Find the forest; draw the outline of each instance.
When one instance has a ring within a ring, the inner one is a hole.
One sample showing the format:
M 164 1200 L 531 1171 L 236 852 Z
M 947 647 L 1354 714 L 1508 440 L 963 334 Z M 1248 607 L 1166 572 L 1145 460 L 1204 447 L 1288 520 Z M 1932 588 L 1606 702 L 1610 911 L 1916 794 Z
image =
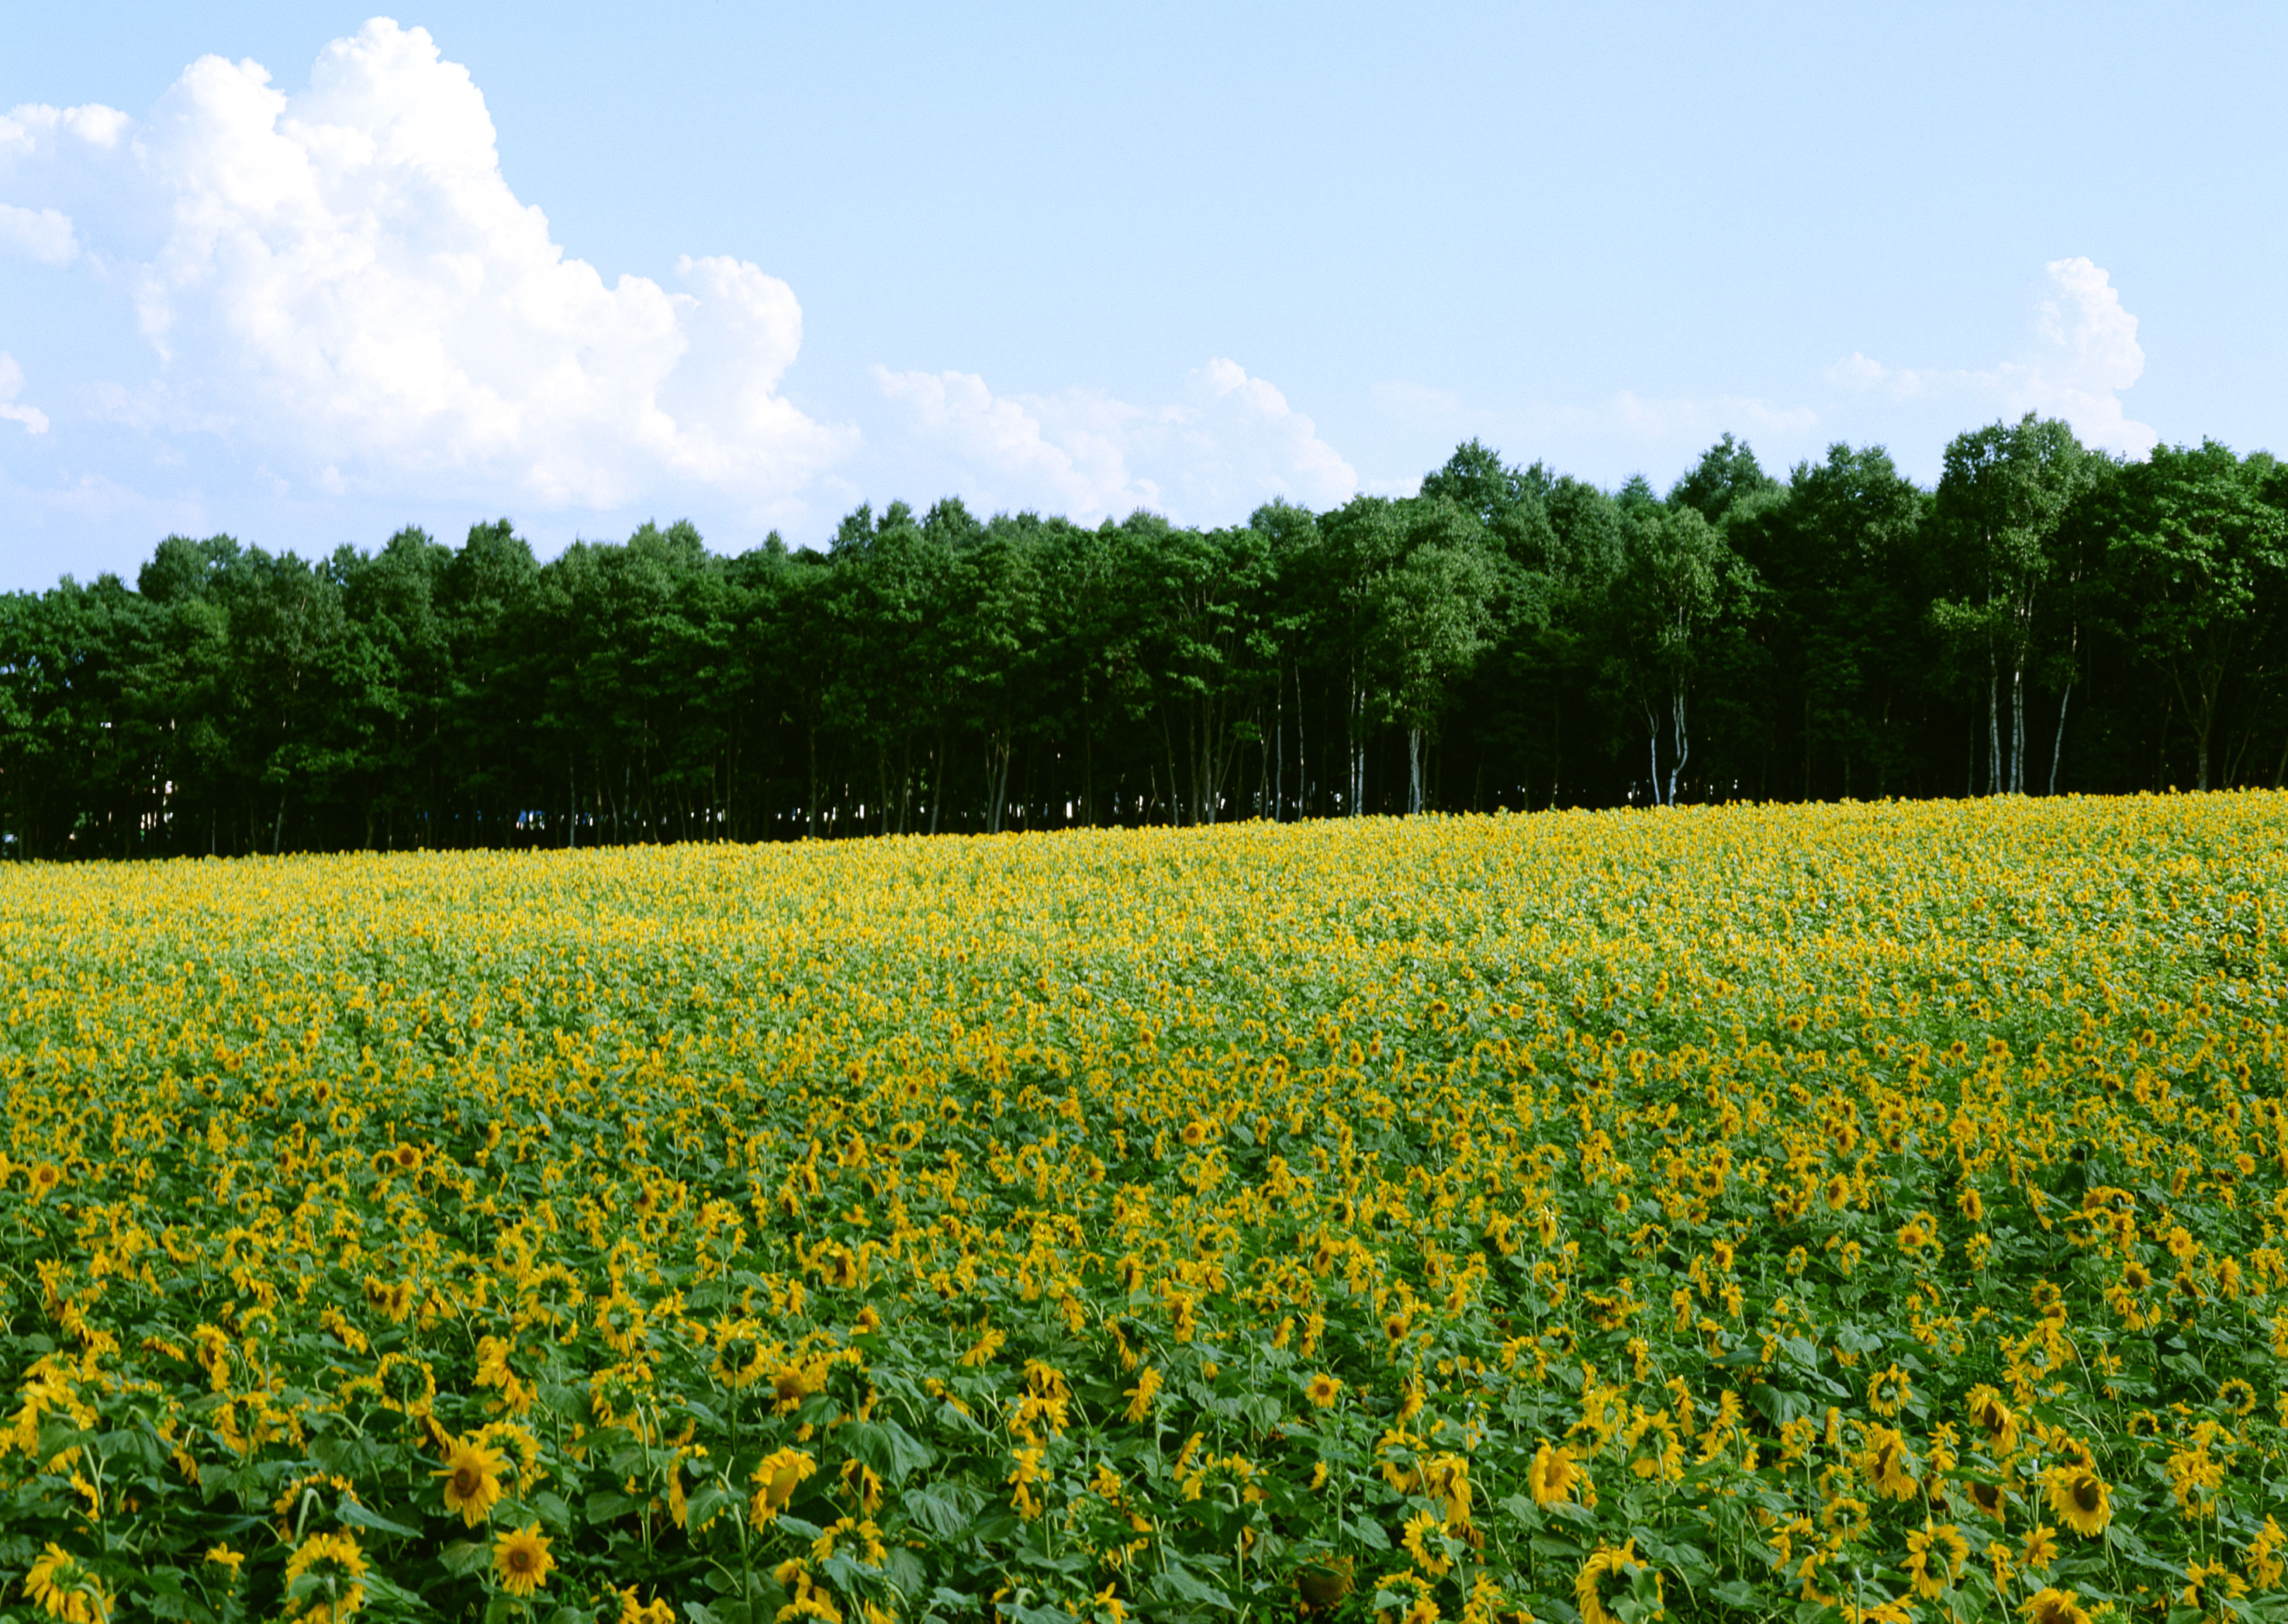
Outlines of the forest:
M 1028 512 L 980 519 L 957 499 L 850 513 L 823 553 L 768 539 L 733 557 L 711 551 L 690 524 L 644 525 L 623 544 L 580 542 L 543 563 L 506 520 L 473 526 L 457 550 L 407 528 L 377 550 L 307 558 L 218 537 L 164 539 L 137 574 L 0 597 L 0 853 L 20 860 L 793 838 L 1707 802 L 2116 793 L 2282 784 L 2288 764 L 2288 468 L 2209 441 L 2126 461 L 2082 446 L 2066 424 L 2030 416 L 1958 435 L 1932 488 L 1902 475 L 1884 448 L 1838 446 L 1777 479 L 1728 433 L 1663 495 L 1640 476 L 1615 492 L 1466 443 L 1409 498 L 1362 496 L 1321 514 L 1275 501 L 1234 528 L 1182 528 L 1146 511 L 1093 527 Z

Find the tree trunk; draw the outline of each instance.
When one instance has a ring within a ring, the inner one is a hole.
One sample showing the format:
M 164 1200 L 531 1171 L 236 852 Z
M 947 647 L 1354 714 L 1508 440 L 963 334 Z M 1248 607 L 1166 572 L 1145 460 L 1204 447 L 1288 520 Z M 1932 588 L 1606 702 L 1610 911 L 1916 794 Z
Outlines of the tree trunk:
M 2062 746 L 2062 739 L 2072 685 L 2070 678 L 2061 697 L 2061 707 L 2054 746 L 2053 760 L 2048 780 L 2047 794 L 2054 797 L 2057 792 L 2057 780 Z
M 2013 668 L 2013 725 L 2011 752 L 2011 793 L 2018 795 L 2025 794 L 2025 776 L 2024 772 L 2025 741 L 2024 668 L 2022 659 Z
M 1675 805 L 1680 772 L 1688 761 L 1689 745 L 1687 720 L 1687 698 L 1680 686 L 1672 694 L 1674 738 L 1676 751 L 1669 776 L 1667 804 Z
M 1998 683 L 1998 663 L 1990 650 L 1989 725 L 1989 769 L 1988 795 L 2001 793 L 2002 780 L 2001 738 L 1999 730 Z
M 1649 772 L 1648 788 L 1656 805 L 1660 803 L 1661 790 L 1661 777 L 1659 766 L 1658 726 L 1650 707 L 1646 705 L 1648 730 Z

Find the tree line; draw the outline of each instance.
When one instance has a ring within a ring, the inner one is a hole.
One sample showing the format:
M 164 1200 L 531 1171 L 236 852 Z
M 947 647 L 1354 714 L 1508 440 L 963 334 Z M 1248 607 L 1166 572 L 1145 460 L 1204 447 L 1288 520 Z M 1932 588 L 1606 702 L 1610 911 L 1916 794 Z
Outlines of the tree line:
M 137 574 L 0 597 L 0 852 L 20 859 L 806 837 L 1713 801 L 2097 792 L 2282 784 L 2288 764 L 2288 469 L 2210 441 L 2128 462 L 2083 448 L 2065 424 L 2029 416 L 1956 437 L 1932 489 L 1903 477 L 1883 448 L 1839 446 L 1776 479 L 1728 434 L 1663 496 L 1640 476 L 1615 492 L 1466 443 L 1409 498 L 1360 497 L 1323 514 L 1276 501 L 1231 528 L 1181 528 L 1148 512 L 1092 527 L 1028 512 L 979 519 L 957 499 L 849 514 L 827 549 L 713 554 L 689 524 L 645 525 L 624 543 L 579 543 L 543 564 L 505 520 L 473 527 L 457 550 L 406 528 L 378 549 L 307 559 L 218 537 L 165 539 Z

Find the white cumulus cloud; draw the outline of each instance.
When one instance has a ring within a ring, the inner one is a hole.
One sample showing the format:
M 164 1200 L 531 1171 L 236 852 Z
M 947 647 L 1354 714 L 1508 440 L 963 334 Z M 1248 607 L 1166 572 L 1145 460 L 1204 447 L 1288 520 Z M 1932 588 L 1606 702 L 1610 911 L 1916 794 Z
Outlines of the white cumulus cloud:
M 2137 340 L 2138 319 L 2125 309 L 2107 272 L 2083 256 L 2051 261 L 2045 268 L 2047 286 L 2036 308 L 2031 351 L 2025 358 L 1974 369 L 1895 368 L 1855 352 L 1829 368 L 1829 381 L 1840 388 L 1879 392 L 1902 400 L 1950 397 L 1984 398 L 2007 416 L 2030 411 L 2067 420 L 2084 441 L 2099 448 L 2142 456 L 2158 441 L 2152 427 L 2128 417 L 2119 394 L 2135 384 L 2144 368 L 2144 353 Z
M 19 423 L 30 434 L 46 433 L 50 423 L 44 413 L 36 408 L 16 402 L 24 381 L 20 365 L 7 353 L 0 351 L 0 420 Z
M 126 289 L 158 365 L 150 383 L 127 391 L 122 413 L 160 428 L 211 430 L 302 472 L 320 488 L 519 489 L 544 503 L 608 509 L 684 484 L 770 503 L 850 449 L 855 431 L 814 421 L 776 392 L 801 343 L 801 308 L 788 284 L 735 258 L 682 257 L 671 288 L 634 274 L 611 281 L 553 242 L 543 211 L 517 199 L 501 174 L 490 114 L 465 67 L 445 60 L 427 33 L 378 18 L 322 51 L 304 90 L 286 95 L 259 64 L 207 57 L 193 64 L 141 123 L 107 108 L 19 107 L 0 123 L 0 243 L 47 264 L 86 263 Z
M 1084 522 L 1148 508 L 1183 522 L 1234 521 L 1264 502 L 1281 497 L 1315 508 L 1337 505 L 1358 490 L 1357 473 L 1275 386 L 1222 357 L 1189 374 L 1181 400 L 1148 408 L 1089 390 L 997 396 L 977 374 L 872 369 L 881 392 L 903 417 L 903 431 L 923 459 L 941 462 L 964 499 L 990 509 L 1034 507 L 1061 511 Z
M 38 264 L 59 267 L 69 265 L 78 256 L 80 250 L 71 218 L 52 208 L 32 210 L 0 202 L 0 252 Z

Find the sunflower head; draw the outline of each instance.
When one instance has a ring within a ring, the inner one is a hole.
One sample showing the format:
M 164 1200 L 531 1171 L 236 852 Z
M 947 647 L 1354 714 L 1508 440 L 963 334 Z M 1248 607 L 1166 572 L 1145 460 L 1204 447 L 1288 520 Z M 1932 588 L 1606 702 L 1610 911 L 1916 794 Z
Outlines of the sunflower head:
M 1633 1539 L 1619 1549 L 1601 1545 L 1587 1558 L 1575 1582 L 1575 1601 L 1584 1624 L 1619 1624 L 1609 1604 L 1625 1592 L 1651 1603 L 1653 1611 L 1657 1611 L 1662 1593 L 1661 1576 L 1636 1558 Z
M 1299 1569 L 1295 1576 L 1296 1587 L 1307 1610 L 1314 1612 L 1332 1609 L 1351 1593 L 1354 1582 L 1353 1559 L 1347 1557 L 1311 1564 Z
M 2100 1534 L 2110 1521 L 2109 1486 L 2086 1466 L 2069 1465 L 2054 1468 L 2048 1477 L 2047 1503 L 2062 1522 L 2085 1539 Z
M 547 1538 L 541 1533 L 536 1521 L 501 1536 L 494 1544 L 493 1559 L 495 1572 L 504 1590 L 515 1596 L 530 1596 L 545 1584 L 554 1566 Z
M 447 1455 L 445 1465 L 432 1474 L 444 1480 L 443 1496 L 447 1510 L 459 1514 L 466 1526 L 474 1527 L 486 1519 L 503 1492 L 500 1477 L 505 1459 L 499 1451 L 466 1439 L 455 1441 Z
M 2031 1624 L 2090 1624 L 2090 1615 L 2078 1603 L 2077 1590 L 2045 1587 L 2022 1605 L 2022 1611 Z
M 1545 1441 L 1541 1444 L 1528 1470 L 1529 1489 L 1537 1506 L 1544 1507 L 1569 1499 L 1579 1474 L 1569 1448 L 1553 1447 Z
M 773 1517 L 787 1504 L 800 1484 L 816 1473 L 815 1459 L 805 1451 L 784 1447 L 766 1457 L 755 1470 L 751 1477 L 759 1486 L 759 1522 L 766 1517 Z
M 354 1535 L 341 1533 L 312 1534 L 297 1547 L 286 1564 L 286 1600 L 295 1608 L 308 1608 L 304 1617 L 328 1624 L 341 1624 L 362 1608 L 365 1593 L 361 1581 L 368 1566 Z
M 1985 1383 L 1974 1388 L 1969 1397 L 1969 1410 L 1972 1420 L 1984 1434 L 1989 1452 L 1998 1456 L 2007 1454 L 2014 1448 L 2018 1438 L 2018 1428 L 2014 1414 L 1995 1389 Z
M 23 1582 L 26 1596 L 40 1605 L 51 1617 L 66 1620 L 68 1624 L 107 1624 L 111 1601 L 94 1577 L 59 1545 L 51 1542 L 28 1572 Z

